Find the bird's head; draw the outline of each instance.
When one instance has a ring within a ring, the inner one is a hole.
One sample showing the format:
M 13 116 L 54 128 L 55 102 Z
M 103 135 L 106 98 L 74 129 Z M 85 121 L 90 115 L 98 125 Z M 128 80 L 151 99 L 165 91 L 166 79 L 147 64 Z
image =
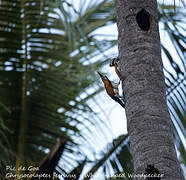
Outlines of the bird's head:
M 118 56 L 117 58 L 113 58 L 110 63 L 109 66 L 111 67 L 117 65 L 117 64 L 119 60 Z
M 108 79 L 106 75 L 104 75 L 98 71 L 97 72 L 101 78 L 104 83 L 105 83 L 106 79 L 107 81 Z
M 110 63 L 109 65 L 110 67 L 115 66 L 115 58 L 113 58 Z

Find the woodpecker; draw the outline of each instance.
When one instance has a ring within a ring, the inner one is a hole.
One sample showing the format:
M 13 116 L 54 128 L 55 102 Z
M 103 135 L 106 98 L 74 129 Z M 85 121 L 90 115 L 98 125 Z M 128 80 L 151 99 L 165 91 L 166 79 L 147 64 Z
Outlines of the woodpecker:
M 117 75 L 119 78 L 120 79 L 121 79 L 121 75 L 120 75 L 118 63 L 119 63 L 119 57 L 115 58 L 113 58 L 110 63 L 109 66 L 112 67 L 114 66 L 115 67 L 115 71 Z
M 124 101 L 123 103 L 121 99 L 120 99 L 118 86 L 119 84 L 120 83 L 116 83 L 109 80 L 107 76 L 104 75 L 99 72 L 98 73 L 100 76 L 104 84 L 107 94 L 114 100 L 118 103 L 124 108 L 125 108 L 125 106 Z

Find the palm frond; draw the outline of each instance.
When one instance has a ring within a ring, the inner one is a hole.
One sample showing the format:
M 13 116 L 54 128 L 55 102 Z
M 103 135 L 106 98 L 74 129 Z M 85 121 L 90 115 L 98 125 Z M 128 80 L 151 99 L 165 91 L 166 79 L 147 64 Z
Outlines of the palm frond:
M 120 136 L 116 139 L 112 142 L 114 143 L 109 144 L 107 152 L 102 154 L 100 159 L 95 163 L 94 164 L 92 168 L 86 173 L 85 178 L 86 179 L 90 179 L 96 173 L 99 168 L 102 168 L 106 170 L 107 169 L 106 175 L 108 172 L 108 176 L 111 176 L 111 174 L 109 174 L 109 169 L 106 168 L 112 167 L 115 173 L 120 173 L 126 169 L 126 170 L 130 170 L 130 172 L 132 171 L 131 156 L 129 152 L 129 150 L 127 146 L 128 142 L 128 136 L 124 135 L 123 135 L 121 136 Z M 130 160 L 128 161 L 122 161 L 124 160 Z M 112 166 L 108 166 L 109 163 Z M 120 166 L 123 165 L 125 166 Z M 127 156 L 128 155 L 130 156 Z M 131 168 L 128 168 L 129 167 Z
M 100 63 L 98 57 L 96 61 L 90 63 L 90 59 L 111 48 L 116 44 L 116 41 L 98 41 L 93 36 L 87 37 L 94 29 L 102 26 L 107 23 L 108 19 L 102 19 L 101 23 L 94 24 L 95 27 L 86 32 L 83 26 L 78 25 L 77 20 L 72 20 L 66 6 L 73 7 L 68 3 L 63 2 L 59 7 L 59 1 L 52 2 L 47 0 L 33 1 L 21 1 L 17 0 L 12 2 L 8 1 L 4 1 L 0 4 L 1 12 L 0 20 L 1 25 L 0 34 L 2 35 L 0 39 L 0 56 L 1 60 L 0 69 L 1 77 L 0 82 L 0 90 L 2 95 L 1 104 L 2 105 L 1 114 L 2 121 L 10 132 L 14 132 L 14 137 L 2 130 L 2 134 L 1 138 L 8 136 L 7 140 L 13 153 L 17 154 L 22 157 L 18 165 L 26 161 L 30 164 L 37 164 L 45 155 L 47 150 L 54 146 L 58 137 L 65 136 L 68 140 L 68 146 L 65 147 L 64 154 L 62 158 L 65 165 L 74 163 L 67 161 L 68 154 L 73 153 L 83 153 L 76 147 L 80 144 L 91 143 L 89 139 L 84 138 L 80 129 L 87 129 L 87 123 L 82 122 L 84 120 L 95 125 L 97 131 L 102 132 L 100 127 L 100 120 L 97 115 L 86 102 L 97 93 L 101 91 L 101 87 L 97 87 L 85 97 L 81 98 L 81 94 L 85 93 L 91 87 L 95 80 L 95 70 L 99 67 L 107 60 L 105 56 Z M 97 13 L 101 13 L 103 7 L 95 7 L 91 11 L 92 18 Z M 11 164 L 15 164 L 16 160 L 15 156 L 11 156 L 12 160 Z M 103 12 L 109 16 L 109 8 Z M 87 112 L 91 118 L 86 117 Z M 82 19 L 78 12 L 78 18 Z

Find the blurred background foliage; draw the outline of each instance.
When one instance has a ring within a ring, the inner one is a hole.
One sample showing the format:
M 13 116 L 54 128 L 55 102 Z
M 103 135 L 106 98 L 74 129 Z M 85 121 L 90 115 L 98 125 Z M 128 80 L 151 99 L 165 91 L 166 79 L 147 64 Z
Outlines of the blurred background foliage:
M 109 124 L 108 119 L 104 114 L 107 110 L 106 105 L 102 106 L 97 101 L 103 89 L 102 83 L 98 79 L 96 71 L 109 62 L 111 57 L 118 52 L 108 52 L 117 46 L 117 38 L 107 38 L 106 34 L 102 33 L 102 39 L 97 38 L 95 31 L 116 23 L 114 15 L 114 4 L 112 0 L 94 1 L 79 0 L 78 2 L 60 0 L 1 0 L 0 5 L 0 100 L 0 174 L 4 177 L 6 173 L 6 166 L 20 164 L 37 166 L 55 144 L 60 137 L 68 140 L 55 172 L 63 174 L 75 173 L 82 176 L 87 173 L 92 174 L 104 174 L 104 180 L 110 176 L 125 172 L 129 173 L 133 172 L 132 160 L 129 149 L 129 139 L 126 134 L 120 135 L 111 142 L 108 142 L 107 135 L 112 133 L 112 128 Z M 173 5 L 161 3 L 159 5 L 160 29 L 169 40 L 169 46 L 162 40 L 162 53 L 167 89 L 167 100 L 174 128 L 175 143 L 182 168 L 185 169 L 186 161 L 185 147 L 186 137 L 185 131 L 186 123 L 185 68 L 185 38 L 186 31 L 184 21 L 185 14 L 183 8 L 185 6 L 184 1 L 180 1 L 180 6 L 176 7 L 176 13 Z M 97 112 L 96 107 L 102 112 L 103 116 Z M 18 155 L 20 159 L 16 160 Z

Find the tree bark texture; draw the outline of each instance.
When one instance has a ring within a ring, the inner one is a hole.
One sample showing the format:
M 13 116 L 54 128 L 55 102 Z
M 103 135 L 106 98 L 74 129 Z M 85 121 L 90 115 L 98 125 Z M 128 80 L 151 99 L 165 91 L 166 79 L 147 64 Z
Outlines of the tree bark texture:
M 159 36 L 158 22 L 157 1 L 155 0 L 116 0 L 116 14 L 119 37 L 118 36 L 119 56 L 119 63 L 121 74 L 122 86 L 126 101 L 126 112 L 128 128 L 128 132 L 130 137 L 130 146 L 133 157 L 134 168 L 134 172 L 136 175 L 143 174 L 154 174 L 159 172 L 163 177 L 159 179 L 182 179 L 181 170 L 177 157 L 173 140 L 172 125 L 166 101 L 165 85 L 161 55 L 160 37 Z M 144 179 L 139 177 L 136 179 Z

